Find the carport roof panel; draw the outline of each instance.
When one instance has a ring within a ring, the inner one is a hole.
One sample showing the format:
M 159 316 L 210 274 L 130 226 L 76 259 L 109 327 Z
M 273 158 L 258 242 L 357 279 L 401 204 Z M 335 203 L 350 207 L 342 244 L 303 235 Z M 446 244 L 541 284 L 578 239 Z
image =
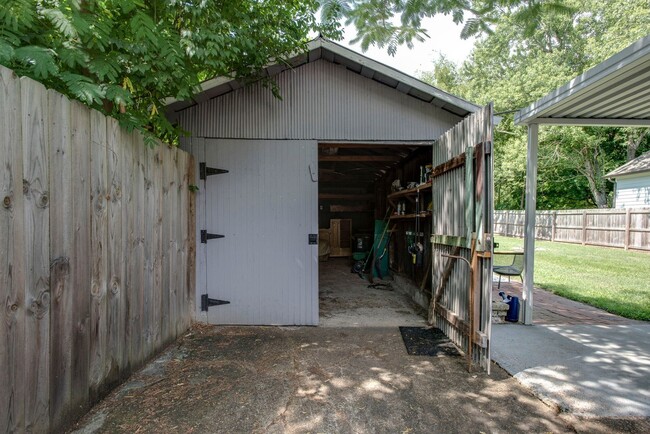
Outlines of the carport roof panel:
M 515 113 L 515 124 L 598 125 L 627 126 L 650 126 L 650 34 L 628 47 L 527 107 Z
M 404 73 L 321 37 L 309 42 L 307 52 L 297 55 L 289 60 L 292 68 L 320 59 L 344 66 L 349 70 L 393 88 L 414 98 L 428 102 L 457 115 L 463 117 L 478 110 L 478 106 L 448 93 Z M 200 102 L 225 94 L 239 87 L 231 77 L 218 77 L 207 81 L 201 84 L 202 91 L 194 97 L 193 101 L 181 101 L 170 99 L 166 101 L 168 114 L 181 111 Z M 284 65 L 278 64 L 268 66 L 265 71 L 267 76 L 271 76 L 290 68 Z

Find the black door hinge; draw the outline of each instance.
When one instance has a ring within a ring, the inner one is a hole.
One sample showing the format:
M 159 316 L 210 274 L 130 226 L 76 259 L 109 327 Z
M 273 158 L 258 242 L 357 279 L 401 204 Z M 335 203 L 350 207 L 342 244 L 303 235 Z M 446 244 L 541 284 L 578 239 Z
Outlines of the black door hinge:
M 227 173 L 230 172 L 227 170 L 208 167 L 207 166 L 205 162 L 199 164 L 200 179 L 205 180 L 208 176 Z
M 221 300 L 209 298 L 207 294 L 203 294 L 202 296 L 201 294 L 201 311 L 208 311 L 209 306 L 215 306 L 227 304 L 231 303 L 228 301 Z
M 209 233 L 208 234 L 207 230 L 201 230 L 200 233 L 201 243 L 207 243 L 208 240 L 213 239 L 225 238 L 225 236 L 224 235 Z

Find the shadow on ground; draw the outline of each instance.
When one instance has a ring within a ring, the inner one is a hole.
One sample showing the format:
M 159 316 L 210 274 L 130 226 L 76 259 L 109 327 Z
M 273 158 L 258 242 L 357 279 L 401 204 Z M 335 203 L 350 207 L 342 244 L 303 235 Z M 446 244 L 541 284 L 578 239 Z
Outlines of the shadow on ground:
M 91 411 L 76 427 L 81 432 L 115 432 L 294 433 L 311 432 L 344 433 L 382 432 L 389 433 L 480 432 L 572 432 L 573 428 L 496 365 L 490 378 L 483 373 L 467 374 L 462 357 L 407 356 L 398 328 L 296 328 L 195 326 L 187 335 Z
M 542 399 L 559 407 L 564 411 L 587 417 L 626 417 L 631 416 L 650 417 L 650 344 L 648 340 L 650 324 L 633 325 L 605 325 L 525 326 L 500 325 L 493 327 L 492 356 L 501 366 L 534 391 Z

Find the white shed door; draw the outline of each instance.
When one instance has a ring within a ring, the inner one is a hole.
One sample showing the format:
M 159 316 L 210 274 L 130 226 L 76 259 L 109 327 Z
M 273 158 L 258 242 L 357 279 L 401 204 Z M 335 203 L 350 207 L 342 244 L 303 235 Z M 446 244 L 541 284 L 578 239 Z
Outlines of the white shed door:
M 207 167 L 228 170 L 228 173 L 208 176 L 205 183 L 206 203 L 206 229 L 208 233 L 224 235 L 225 237 L 207 240 L 206 290 L 209 299 L 230 302 L 208 307 L 207 320 L 213 324 L 270 325 L 318 325 L 318 245 L 309 243 L 309 234 L 318 234 L 317 143 L 308 141 L 209 139 L 204 142 Z

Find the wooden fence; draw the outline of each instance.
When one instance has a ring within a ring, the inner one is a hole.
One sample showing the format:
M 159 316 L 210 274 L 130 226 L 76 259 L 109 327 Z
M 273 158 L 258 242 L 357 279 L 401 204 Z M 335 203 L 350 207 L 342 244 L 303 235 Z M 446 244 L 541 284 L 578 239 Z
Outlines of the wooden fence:
M 548 211 L 536 211 L 536 239 L 581 244 L 622 248 L 626 249 L 650 250 L 650 208 L 638 209 L 599 209 Z M 525 215 L 524 211 L 495 211 L 494 222 L 494 228 L 495 234 L 518 237 L 524 237 L 524 229 Z
M 490 337 L 492 274 L 492 258 L 485 251 L 491 252 L 492 217 L 493 201 L 490 185 L 492 163 L 489 148 L 492 142 L 493 128 L 493 116 L 492 103 L 465 118 L 442 135 L 433 147 L 432 192 L 432 286 L 433 290 L 429 308 L 429 322 L 439 328 L 467 355 L 470 369 L 472 363 L 476 362 L 490 374 Z
M 153 150 L 144 146 L 141 135 L 122 130 L 117 122 L 29 79 L 16 77 L 11 70 L 0 67 L 0 288 L 0 432 L 38 432 L 57 431 L 88 410 L 90 406 L 162 348 L 189 327 L 194 289 L 194 202 L 188 183 L 193 177 L 194 166 L 188 153 L 161 144 Z

